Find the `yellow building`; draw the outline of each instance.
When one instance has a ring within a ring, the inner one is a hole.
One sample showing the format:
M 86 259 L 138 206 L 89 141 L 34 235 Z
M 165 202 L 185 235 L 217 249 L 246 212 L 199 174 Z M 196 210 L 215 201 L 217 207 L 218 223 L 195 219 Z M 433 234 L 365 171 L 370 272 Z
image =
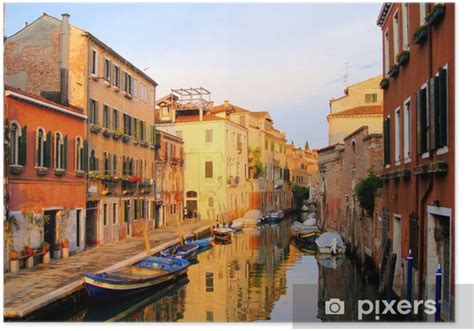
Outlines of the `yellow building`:
M 248 130 L 243 126 L 230 120 L 227 116 L 217 116 L 211 112 L 212 102 L 205 100 L 205 96 L 210 96 L 209 91 L 202 89 L 190 89 L 172 90 L 173 97 L 164 98 L 170 103 L 163 103 L 161 98 L 157 105 L 157 128 L 169 132 L 173 131 L 175 135 L 183 139 L 185 163 L 184 180 L 185 204 L 188 214 L 194 218 L 208 220 L 216 220 L 220 222 L 227 222 L 243 215 L 249 209 L 248 158 L 247 147 Z
M 330 100 L 330 112 L 327 117 L 329 129 L 329 145 L 343 142 L 344 137 L 362 126 L 369 126 L 369 133 L 382 133 L 383 103 L 383 92 L 379 85 L 382 76 L 377 76 L 350 86 L 345 90 L 345 95 L 339 98 Z
M 10 85 L 64 104 L 88 110 L 88 122 L 87 139 L 74 141 L 81 148 L 88 150 L 88 187 L 86 220 L 85 225 L 86 243 L 89 246 L 121 239 L 141 232 L 143 220 L 151 227 L 154 219 L 153 168 L 155 147 L 154 106 L 156 82 L 91 33 L 69 24 L 69 14 L 63 14 L 62 20 L 45 14 L 8 39 L 5 44 L 6 58 L 16 58 L 14 65 L 9 66 L 4 79 Z

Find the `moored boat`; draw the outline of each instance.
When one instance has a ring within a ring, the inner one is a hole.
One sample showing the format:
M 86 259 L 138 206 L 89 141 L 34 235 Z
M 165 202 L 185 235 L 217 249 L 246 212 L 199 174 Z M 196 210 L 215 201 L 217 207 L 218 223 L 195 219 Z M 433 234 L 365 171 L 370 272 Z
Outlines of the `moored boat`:
M 87 293 L 92 297 L 98 299 L 110 299 L 125 296 L 157 286 L 161 285 L 177 278 L 185 274 L 190 264 L 187 260 L 171 257 L 166 258 L 160 257 L 148 256 L 135 265 L 125 267 L 109 272 L 105 272 L 93 274 L 86 273 L 82 276 Z
M 261 222 L 264 217 L 262 211 L 258 210 L 251 210 L 247 212 L 246 212 L 242 218 L 243 224 L 244 222 L 244 227 L 247 227 L 254 228 Z
M 315 241 L 320 254 L 324 254 L 341 255 L 345 253 L 346 247 L 343 240 L 341 235 L 337 232 L 325 232 L 318 237 Z
M 232 228 L 228 227 L 218 227 L 220 228 L 215 228 L 213 229 L 213 233 L 215 237 L 215 239 L 230 238 L 231 238 L 233 232 Z
M 265 218 L 266 221 L 278 221 L 283 219 L 285 215 L 285 213 L 281 210 L 277 210 L 275 211 L 270 211 Z
M 199 246 L 199 248 L 203 248 L 211 245 L 214 239 L 211 237 L 207 237 L 209 238 L 205 238 L 191 241 L 189 243 L 195 244 Z
M 241 219 L 239 219 L 232 221 L 229 225 L 229 227 L 235 232 L 243 231 L 242 230 L 244 225 L 244 221 Z
M 319 236 L 321 232 L 318 226 L 311 226 L 305 225 L 299 222 L 294 222 L 290 228 L 290 234 L 295 238 L 300 240 L 314 242 L 315 239 Z
M 161 252 L 161 256 L 166 257 L 171 257 L 171 256 L 183 259 L 189 259 L 195 257 L 200 246 L 198 244 L 192 243 L 187 243 L 187 244 L 171 247 Z

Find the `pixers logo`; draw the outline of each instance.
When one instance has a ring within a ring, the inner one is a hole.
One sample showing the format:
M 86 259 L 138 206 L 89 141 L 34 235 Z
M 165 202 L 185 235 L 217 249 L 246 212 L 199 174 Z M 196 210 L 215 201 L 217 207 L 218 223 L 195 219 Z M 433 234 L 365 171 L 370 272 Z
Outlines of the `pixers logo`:
M 393 301 L 379 300 L 372 301 L 370 300 L 358 300 L 358 320 L 362 320 L 364 316 L 367 316 L 375 313 L 375 320 L 380 320 L 380 315 L 407 315 L 411 313 L 414 315 L 418 315 L 422 310 L 427 315 L 433 315 L 436 311 L 436 302 L 433 300 L 416 300 L 412 303 L 407 300 Z

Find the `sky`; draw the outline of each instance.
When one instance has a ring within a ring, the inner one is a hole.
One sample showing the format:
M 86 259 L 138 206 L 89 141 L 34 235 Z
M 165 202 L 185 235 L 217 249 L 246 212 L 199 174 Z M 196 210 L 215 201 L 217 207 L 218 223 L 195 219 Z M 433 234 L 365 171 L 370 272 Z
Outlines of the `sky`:
M 347 67 L 349 85 L 380 74 L 382 70 L 382 56 L 381 33 L 376 21 L 381 5 L 376 3 L 301 3 L 297 4 L 213 3 L 200 4 L 174 3 L 10 3 L 5 6 L 5 32 L 8 37 L 44 13 L 60 18 L 62 13 L 70 13 L 70 23 L 92 33 L 158 82 L 157 99 L 169 93 L 171 88 L 194 87 L 204 87 L 210 90 L 215 104 L 220 104 L 225 100 L 249 110 L 270 112 L 276 128 L 286 132 L 288 141 L 303 146 L 307 140 L 312 148 L 322 148 L 328 144 L 326 117 L 329 111 L 329 100 L 343 95 L 345 84 L 343 77 Z

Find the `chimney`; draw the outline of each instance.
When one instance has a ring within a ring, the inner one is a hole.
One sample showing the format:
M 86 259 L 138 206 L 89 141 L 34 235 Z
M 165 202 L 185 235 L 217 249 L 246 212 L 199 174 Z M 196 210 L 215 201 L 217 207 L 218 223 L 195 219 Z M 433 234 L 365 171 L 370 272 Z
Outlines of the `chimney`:
M 68 85 L 69 63 L 69 48 L 70 32 L 69 19 L 70 15 L 66 13 L 62 15 L 61 29 L 60 36 L 60 58 L 61 62 L 60 75 L 61 75 L 60 80 L 60 95 L 61 103 L 65 105 L 69 105 L 68 98 Z

